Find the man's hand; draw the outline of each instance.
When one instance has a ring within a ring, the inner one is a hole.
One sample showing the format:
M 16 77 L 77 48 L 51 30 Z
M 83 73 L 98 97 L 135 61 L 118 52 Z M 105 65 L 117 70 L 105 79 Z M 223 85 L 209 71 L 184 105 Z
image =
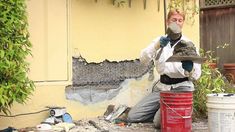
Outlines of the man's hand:
M 184 70 L 189 72 L 190 73 L 192 71 L 193 67 L 193 62 L 190 60 L 184 60 L 186 61 L 181 61 L 182 65 L 182 67 Z
M 162 36 L 160 39 L 160 47 L 162 48 L 166 46 L 170 41 L 170 38 Z

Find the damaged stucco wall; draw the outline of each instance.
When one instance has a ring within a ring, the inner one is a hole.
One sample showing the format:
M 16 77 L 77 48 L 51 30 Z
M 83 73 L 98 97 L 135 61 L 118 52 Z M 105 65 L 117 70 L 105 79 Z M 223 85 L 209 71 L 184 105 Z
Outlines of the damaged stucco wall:
M 15 103 L 11 109 L 12 115 L 39 111 L 46 108 L 44 106 L 66 106 L 67 112 L 71 114 L 74 120 L 95 117 L 103 115 L 108 105 L 112 104 L 116 105 L 121 104 L 125 104 L 129 106 L 133 106 L 142 98 L 150 92 L 154 81 L 149 81 L 150 76 L 149 71 L 139 78 L 128 78 L 120 83 L 120 89 L 118 93 L 115 97 L 110 98 L 94 103 L 90 103 L 84 104 L 79 101 L 70 100 L 66 99 L 65 89 L 69 85 L 73 86 L 72 73 L 72 56 L 82 55 L 89 64 L 93 62 L 98 65 L 106 60 L 110 62 L 116 61 L 121 62 L 125 60 L 135 60 L 139 58 L 140 50 L 144 48 L 157 36 L 164 34 L 164 18 L 163 3 L 161 0 L 160 12 L 157 11 L 157 0 L 147 0 L 147 9 L 143 10 L 143 0 L 138 0 L 132 1 L 132 7 L 114 7 L 111 0 L 98 0 L 97 4 L 94 0 L 28 0 L 28 5 L 30 36 L 33 46 L 32 52 L 33 56 L 30 60 L 30 78 L 37 82 L 35 90 L 28 101 L 24 105 Z M 48 112 L 42 112 L 40 113 L 14 117 L 0 117 L 0 129 L 12 126 L 19 128 L 38 125 L 48 117 Z M 197 46 L 199 41 L 199 16 L 197 15 L 193 26 L 185 25 L 183 31 L 186 36 L 194 41 Z M 155 72 L 154 80 L 159 79 Z
M 101 101 L 110 100 L 118 95 L 121 89 L 129 84 L 123 82 L 129 79 L 141 79 L 148 71 L 149 75 L 149 81 L 153 81 L 153 65 L 151 64 L 147 66 L 141 63 L 140 63 L 139 59 L 131 60 L 127 60 L 116 62 L 118 61 L 110 61 L 106 60 L 102 62 L 98 63 L 92 62 L 94 63 L 88 63 L 82 56 L 76 57 L 78 58 L 73 57 L 73 66 L 72 64 L 73 70 L 72 85 L 67 87 L 65 91 L 66 91 L 66 98 L 71 100 L 75 100 L 79 101 L 84 104 L 96 103 Z

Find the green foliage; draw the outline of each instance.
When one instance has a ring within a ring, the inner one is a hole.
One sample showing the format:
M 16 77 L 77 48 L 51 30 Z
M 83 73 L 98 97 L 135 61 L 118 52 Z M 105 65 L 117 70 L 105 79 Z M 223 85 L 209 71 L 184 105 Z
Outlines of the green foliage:
M 124 7 L 129 1 L 130 0 L 111 0 L 114 6 L 120 7 Z M 96 4 L 98 1 L 99 0 L 95 0 Z
M 114 2 L 113 2 L 115 6 L 119 7 L 123 7 L 124 5 L 128 3 L 128 1 L 126 0 L 114 0 Z
M 219 57 L 213 57 L 215 56 L 214 53 L 216 52 L 211 50 L 205 51 L 202 49 L 200 49 L 200 53 L 202 57 L 203 55 L 206 59 L 207 57 L 207 63 L 217 63 L 217 62 L 219 59 Z M 229 46 L 231 45 L 229 44 L 225 43 L 222 45 L 218 45 L 216 48 L 217 52 L 220 50 L 222 50 L 228 47 Z
M 26 57 L 32 53 L 30 49 L 32 45 L 29 40 L 29 33 L 27 29 L 28 26 L 26 12 L 26 4 L 25 0 L 1 0 L 0 3 L 0 112 L 4 112 L 6 114 L 10 113 L 10 108 L 13 102 L 24 103 L 28 96 L 33 91 L 34 87 L 33 81 L 30 80 L 27 75 L 29 63 L 26 61 Z
M 218 68 L 211 68 L 209 64 L 215 60 L 217 60 L 211 56 L 212 51 L 203 52 L 205 51 L 201 50 L 201 56 L 202 56 L 207 58 L 207 62 L 202 64 L 202 72 L 201 76 L 198 80 L 194 82 L 196 90 L 194 92 L 194 116 L 197 118 L 206 118 L 207 116 L 207 110 L 206 103 L 207 99 L 206 95 L 212 93 L 235 93 L 235 90 L 232 86 L 227 80 L 221 73 Z

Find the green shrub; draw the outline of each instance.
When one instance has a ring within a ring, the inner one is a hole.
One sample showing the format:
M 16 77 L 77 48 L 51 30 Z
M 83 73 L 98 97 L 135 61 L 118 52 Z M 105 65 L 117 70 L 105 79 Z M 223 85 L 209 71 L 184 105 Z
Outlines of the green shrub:
M 211 51 L 203 52 L 205 51 L 201 50 L 201 56 L 205 57 L 207 58 L 207 62 L 203 63 L 201 68 L 202 72 L 201 76 L 198 80 L 194 82 L 196 90 L 194 92 L 194 117 L 197 118 L 206 118 L 207 116 L 207 110 L 206 103 L 207 99 L 206 95 L 212 93 L 235 93 L 235 91 L 233 87 L 221 73 L 218 68 L 212 69 L 209 64 L 215 60 L 217 60 L 213 57 L 212 56 Z
M 26 0 L 1 0 L 0 3 L 0 111 L 6 114 L 10 113 L 10 107 L 12 106 L 13 102 L 24 103 L 28 96 L 33 91 L 34 87 L 33 81 L 30 80 L 27 75 L 29 63 L 26 61 L 26 57 L 32 53 L 30 49 L 32 45 L 29 40 L 29 33 L 27 29 L 28 26 L 26 12 Z

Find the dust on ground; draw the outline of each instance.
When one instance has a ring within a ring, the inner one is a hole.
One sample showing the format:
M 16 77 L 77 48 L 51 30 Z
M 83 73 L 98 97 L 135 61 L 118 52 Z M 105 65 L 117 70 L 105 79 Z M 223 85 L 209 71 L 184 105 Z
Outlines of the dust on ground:
M 71 132 L 111 132 L 160 132 L 161 130 L 154 127 L 153 123 L 133 123 L 125 125 L 116 124 L 109 122 L 106 121 L 101 117 L 97 118 L 91 119 L 81 120 L 75 122 L 76 126 L 68 131 Z M 198 120 L 192 123 L 192 126 L 193 132 L 208 132 L 208 127 L 206 118 L 202 120 Z
M 122 124 L 115 124 L 107 121 L 102 117 L 97 117 L 99 118 L 86 119 L 75 121 L 74 122 L 75 126 L 68 130 L 62 129 L 60 131 L 56 130 L 56 132 L 161 132 L 161 130 L 154 127 L 153 123 L 140 123 Z M 199 119 L 201 120 L 194 121 L 192 124 L 192 132 L 208 132 L 208 126 L 207 119 Z M 16 131 L 18 132 L 41 132 L 36 129 L 36 127 L 26 127 L 28 128 L 23 128 Z M 45 132 L 53 132 L 53 130 L 49 130 L 47 131 L 42 131 Z

